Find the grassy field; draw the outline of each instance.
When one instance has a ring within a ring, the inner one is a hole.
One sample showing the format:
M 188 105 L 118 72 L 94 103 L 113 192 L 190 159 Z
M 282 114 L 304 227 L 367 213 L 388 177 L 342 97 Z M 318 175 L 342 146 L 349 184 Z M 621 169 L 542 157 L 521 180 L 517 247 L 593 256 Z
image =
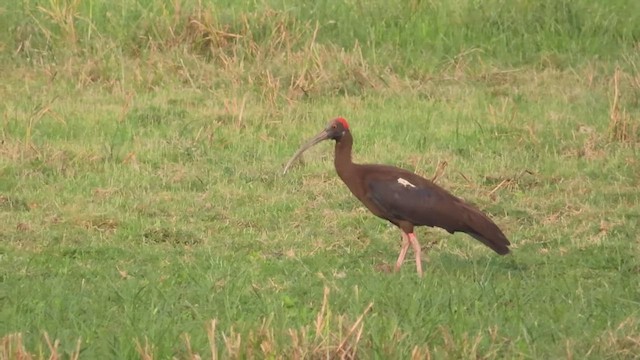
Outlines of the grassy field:
M 0 66 L 0 359 L 91 358 L 330 358 L 635 359 L 640 353 L 640 145 L 640 2 L 632 0 L 407 1 L 396 5 L 387 1 L 255 1 L 241 6 L 236 1 L 94 0 L 25 0 L 0 6 Z M 444 171 L 436 182 L 491 214 L 513 243 L 513 254 L 501 258 L 468 236 L 421 228 L 417 234 L 428 253 L 424 279 L 417 278 L 411 255 L 400 273 L 389 273 L 401 246 L 398 230 L 368 213 L 334 174 L 331 144 L 316 147 L 284 177 L 283 166 L 299 145 L 337 115 L 349 119 L 355 139 L 355 161 L 395 164 L 431 178 L 439 166 Z

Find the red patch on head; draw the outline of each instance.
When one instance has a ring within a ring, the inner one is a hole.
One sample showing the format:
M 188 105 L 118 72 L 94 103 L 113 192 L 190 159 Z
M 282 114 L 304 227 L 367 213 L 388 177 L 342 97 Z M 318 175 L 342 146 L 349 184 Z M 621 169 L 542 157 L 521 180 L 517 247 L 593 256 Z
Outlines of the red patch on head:
M 349 129 L 349 126 L 346 120 L 347 119 L 341 118 L 343 117 L 339 117 L 335 119 L 337 120 L 336 121 L 341 123 L 345 129 Z

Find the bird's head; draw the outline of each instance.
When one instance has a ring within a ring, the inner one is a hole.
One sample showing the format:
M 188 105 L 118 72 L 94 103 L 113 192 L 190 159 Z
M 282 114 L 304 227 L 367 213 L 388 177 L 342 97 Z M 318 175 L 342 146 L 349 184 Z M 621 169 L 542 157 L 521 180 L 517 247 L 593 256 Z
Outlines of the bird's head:
M 284 173 L 286 173 L 295 160 L 300 157 L 303 152 L 317 144 L 325 140 L 332 140 L 339 142 L 346 133 L 349 132 L 349 126 L 345 118 L 339 117 L 329 122 L 329 123 L 322 131 L 302 145 L 289 161 L 284 169 Z
M 324 130 L 324 131 L 317 135 L 318 136 L 323 133 L 326 133 L 326 138 L 318 140 L 318 142 L 323 140 L 330 139 L 337 141 L 340 141 L 347 131 L 349 131 L 349 126 L 345 118 L 339 117 L 330 122 Z

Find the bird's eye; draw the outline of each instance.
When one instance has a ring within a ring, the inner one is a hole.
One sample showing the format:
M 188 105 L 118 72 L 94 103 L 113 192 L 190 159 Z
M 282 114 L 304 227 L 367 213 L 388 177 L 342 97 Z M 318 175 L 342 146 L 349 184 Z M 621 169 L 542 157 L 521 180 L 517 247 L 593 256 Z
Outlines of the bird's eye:
M 338 128 L 337 127 L 337 125 L 336 124 L 332 124 L 331 128 L 334 129 Z

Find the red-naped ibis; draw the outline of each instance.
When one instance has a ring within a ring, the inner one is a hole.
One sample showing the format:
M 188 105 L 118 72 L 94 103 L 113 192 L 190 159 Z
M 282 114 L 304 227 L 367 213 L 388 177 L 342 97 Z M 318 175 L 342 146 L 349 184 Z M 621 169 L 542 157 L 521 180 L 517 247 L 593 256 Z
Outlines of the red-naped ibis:
M 466 233 L 501 255 L 508 254 L 510 242 L 498 226 L 483 213 L 463 200 L 453 195 L 433 182 L 406 170 L 392 166 L 372 164 L 357 164 L 352 162 L 352 150 L 353 140 L 347 120 L 339 117 L 331 121 L 325 129 L 300 147 L 284 168 L 285 174 L 295 160 L 306 150 L 324 140 L 335 140 L 334 164 L 338 175 L 357 199 L 361 201 L 373 214 L 392 223 L 400 229 L 403 241 L 402 247 L 395 266 L 396 272 L 400 269 L 410 244 L 415 252 L 417 273 L 422 277 L 421 247 L 414 233 L 414 226 L 440 227 L 450 233 L 461 232 Z

